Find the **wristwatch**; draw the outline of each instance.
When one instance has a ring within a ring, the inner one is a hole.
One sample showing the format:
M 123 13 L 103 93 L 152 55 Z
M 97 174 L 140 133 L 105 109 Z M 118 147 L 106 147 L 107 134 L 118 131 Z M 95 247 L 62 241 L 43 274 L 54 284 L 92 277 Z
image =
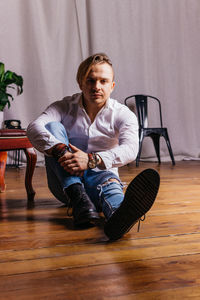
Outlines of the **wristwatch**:
M 88 160 L 89 158 L 88 163 L 88 167 L 89 169 L 93 169 L 96 168 L 97 164 L 96 155 L 93 153 L 88 153 Z
M 99 155 L 95 153 L 91 152 L 93 153 L 88 153 L 88 168 L 93 169 L 97 167 L 101 161 L 101 159 Z

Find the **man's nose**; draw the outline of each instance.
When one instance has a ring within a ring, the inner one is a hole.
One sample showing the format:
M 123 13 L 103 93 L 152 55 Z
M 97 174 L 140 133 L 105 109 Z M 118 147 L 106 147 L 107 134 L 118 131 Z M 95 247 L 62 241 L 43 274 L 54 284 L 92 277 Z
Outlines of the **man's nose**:
M 100 81 L 96 81 L 94 85 L 94 88 L 97 90 L 99 90 L 101 87 Z

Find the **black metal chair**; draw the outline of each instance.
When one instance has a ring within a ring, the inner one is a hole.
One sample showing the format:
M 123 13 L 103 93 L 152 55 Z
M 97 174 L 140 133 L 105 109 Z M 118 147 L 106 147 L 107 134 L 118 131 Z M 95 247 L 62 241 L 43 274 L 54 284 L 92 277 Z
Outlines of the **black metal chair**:
M 141 155 L 143 139 L 146 137 L 151 137 L 152 140 L 154 145 L 159 164 L 161 163 L 160 156 L 160 137 L 163 136 L 166 142 L 172 162 L 173 165 L 175 165 L 175 162 L 168 134 L 167 128 L 164 128 L 163 125 L 162 119 L 161 104 L 159 99 L 155 97 L 147 95 L 133 95 L 128 97 L 124 100 L 126 107 L 127 105 L 130 109 L 130 101 L 129 99 L 133 100 L 136 108 L 136 113 L 138 117 L 139 127 L 139 149 L 138 154 L 136 160 L 136 166 L 139 166 L 140 155 Z M 160 127 L 154 128 L 149 128 L 148 125 L 148 101 L 151 100 L 156 100 L 159 106 L 160 123 Z

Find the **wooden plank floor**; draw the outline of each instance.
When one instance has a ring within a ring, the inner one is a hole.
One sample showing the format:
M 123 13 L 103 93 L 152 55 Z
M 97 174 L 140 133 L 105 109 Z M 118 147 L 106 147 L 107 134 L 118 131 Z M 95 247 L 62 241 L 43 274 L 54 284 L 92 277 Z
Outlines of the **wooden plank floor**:
M 46 185 L 45 169 L 37 166 L 34 177 L 34 186 L 36 193 L 35 206 L 27 206 L 24 184 L 24 169 L 7 169 L 6 174 L 7 191 L 0 194 L 0 300 L 15 299 L 15 300 L 44 299 L 83 300 L 87 299 L 100 300 L 116 299 L 120 300 L 139 299 L 200 299 L 200 161 L 194 161 L 179 162 L 173 168 L 170 163 L 163 163 L 159 166 L 155 163 L 141 163 L 139 168 L 135 168 L 134 164 L 121 168 L 120 173 L 122 181 L 128 183 L 142 170 L 150 167 L 156 169 L 161 177 L 161 184 L 158 196 L 153 207 L 142 224 L 139 234 L 136 226 L 120 240 L 112 243 L 108 243 L 101 227 L 94 227 L 84 230 L 75 230 L 71 219 L 66 217 L 66 209 L 49 192 Z

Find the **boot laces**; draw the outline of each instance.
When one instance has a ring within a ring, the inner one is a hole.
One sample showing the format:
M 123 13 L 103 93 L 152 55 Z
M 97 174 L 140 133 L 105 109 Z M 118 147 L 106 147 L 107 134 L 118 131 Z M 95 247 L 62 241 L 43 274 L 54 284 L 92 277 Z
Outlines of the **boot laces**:
M 137 232 L 141 231 L 140 230 L 140 223 L 144 221 L 146 217 L 146 215 L 144 215 L 139 219 Z

